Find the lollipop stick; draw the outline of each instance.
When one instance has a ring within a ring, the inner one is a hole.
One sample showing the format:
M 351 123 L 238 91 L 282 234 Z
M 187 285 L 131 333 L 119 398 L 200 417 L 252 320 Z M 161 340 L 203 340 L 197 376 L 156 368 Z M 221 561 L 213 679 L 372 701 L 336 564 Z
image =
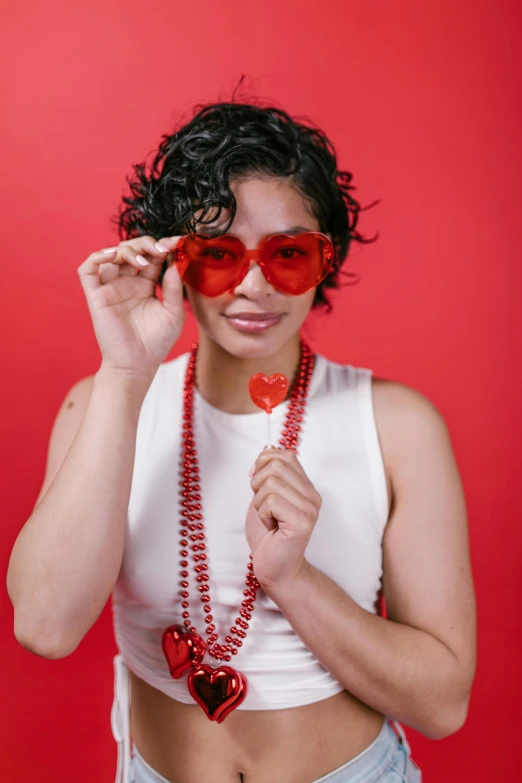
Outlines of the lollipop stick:
M 267 443 L 267 447 L 270 448 L 272 444 L 271 443 L 271 414 L 267 413 L 266 416 L 266 423 Z

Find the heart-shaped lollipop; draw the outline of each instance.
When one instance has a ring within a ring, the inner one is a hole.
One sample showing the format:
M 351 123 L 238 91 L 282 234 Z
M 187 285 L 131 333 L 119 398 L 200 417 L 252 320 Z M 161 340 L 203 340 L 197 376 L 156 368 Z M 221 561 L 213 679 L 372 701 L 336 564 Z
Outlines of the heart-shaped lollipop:
M 250 378 L 249 385 L 249 392 L 252 400 L 256 405 L 264 410 L 269 414 L 272 413 L 272 409 L 284 401 L 288 391 L 289 385 L 289 381 L 284 375 L 279 373 L 269 376 L 262 373 L 257 373 Z

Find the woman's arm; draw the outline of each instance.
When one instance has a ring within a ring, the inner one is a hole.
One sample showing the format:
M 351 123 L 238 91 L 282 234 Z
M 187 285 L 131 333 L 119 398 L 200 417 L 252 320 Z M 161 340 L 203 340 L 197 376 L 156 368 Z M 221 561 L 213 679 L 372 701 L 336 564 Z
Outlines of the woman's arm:
M 153 376 L 138 376 L 101 367 L 96 374 L 79 382 L 66 397 L 56 419 L 50 441 L 45 480 L 34 510 L 18 535 L 11 554 L 7 576 L 7 590 L 14 608 L 14 633 L 20 644 L 31 652 L 46 658 L 61 658 L 72 652 L 99 616 L 113 588 L 121 566 L 125 537 L 139 413 Z
M 280 608 L 302 640 L 327 670 L 351 693 L 368 705 L 436 740 L 456 732 L 465 722 L 476 663 L 476 609 L 469 550 L 465 498 L 448 431 L 438 410 L 421 394 L 401 384 L 378 379 L 373 383 L 375 412 L 382 449 L 391 474 L 394 500 L 383 540 L 383 587 L 388 616 L 386 620 L 363 609 L 335 583 L 305 560 L 302 568 L 293 580 L 263 589 Z

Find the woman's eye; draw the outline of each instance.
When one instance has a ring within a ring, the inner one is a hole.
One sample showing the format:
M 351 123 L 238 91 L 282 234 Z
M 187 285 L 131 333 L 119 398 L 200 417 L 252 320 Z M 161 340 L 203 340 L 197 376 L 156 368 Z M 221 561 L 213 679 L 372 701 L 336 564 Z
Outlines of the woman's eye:
M 228 254 L 229 257 L 231 255 L 224 249 L 216 247 L 211 247 L 213 248 L 208 248 L 203 251 L 200 255 L 204 257 L 209 257 L 213 260 L 218 261 L 224 261 Z
M 284 247 L 278 251 L 281 257 L 288 260 L 294 260 L 303 255 L 303 253 L 300 249 L 293 247 Z

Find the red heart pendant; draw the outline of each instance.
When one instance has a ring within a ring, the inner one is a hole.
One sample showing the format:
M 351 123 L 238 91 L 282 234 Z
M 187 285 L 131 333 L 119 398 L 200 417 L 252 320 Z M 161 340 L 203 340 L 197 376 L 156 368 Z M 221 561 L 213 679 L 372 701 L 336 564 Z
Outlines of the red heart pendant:
M 206 643 L 199 635 L 190 632 L 186 632 L 182 625 L 173 625 L 164 630 L 162 641 L 162 646 L 169 668 L 172 677 L 176 679 L 182 678 L 185 672 L 202 661 L 206 651 Z
M 289 380 L 282 374 L 275 374 L 268 377 L 262 373 L 257 373 L 250 378 L 249 385 L 249 390 L 252 401 L 259 407 L 270 413 L 274 407 L 283 402 L 287 394 L 289 386 Z
M 246 677 L 229 666 L 221 666 L 215 669 L 208 665 L 202 664 L 190 672 L 188 679 L 188 689 L 194 699 L 203 709 L 209 719 L 220 723 L 246 698 L 248 687 Z

